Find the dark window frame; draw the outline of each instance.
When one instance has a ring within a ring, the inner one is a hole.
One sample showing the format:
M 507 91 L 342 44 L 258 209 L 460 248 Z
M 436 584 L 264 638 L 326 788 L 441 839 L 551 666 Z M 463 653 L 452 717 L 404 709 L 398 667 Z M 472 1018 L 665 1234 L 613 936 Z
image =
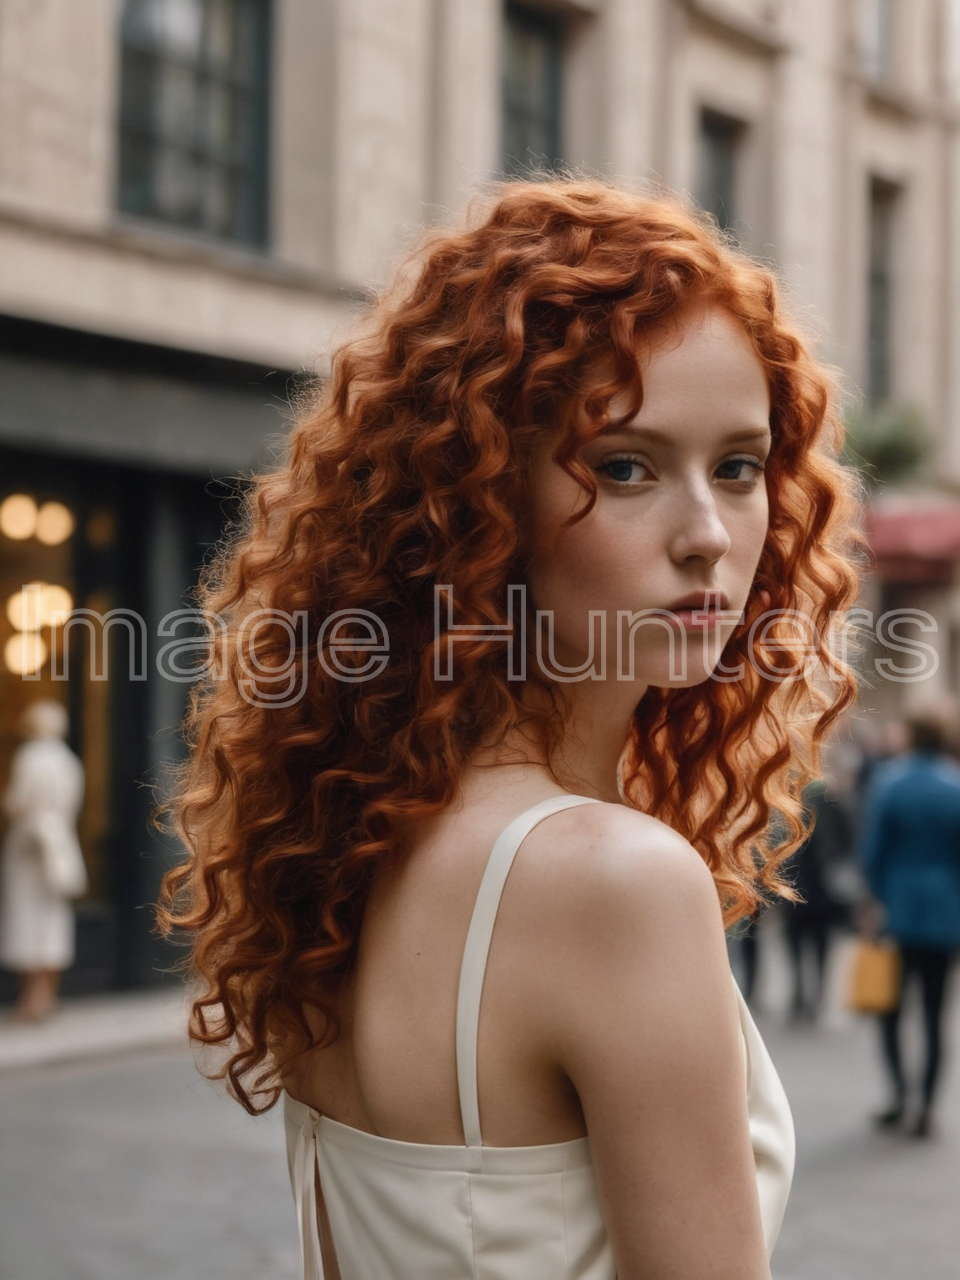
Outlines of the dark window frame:
M 871 175 L 868 181 L 868 219 L 867 236 L 868 258 L 867 283 L 867 400 L 873 406 L 889 399 L 892 391 L 893 315 L 893 299 L 895 284 L 896 223 L 903 189 L 896 183 Z
M 501 172 L 508 177 L 522 177 L 532 169 L 555 168 L 562 162 L 563 144 L 563 62 L 566 26 L 562 17 L 528 5 L 507 0 L 504 9 L 504 41 L 511 39 L 511 30 L 542 39 L 546 58 L 546 73 L 543 98 L 538 104 L 532 95 L 510 81 L 506 56 L 504 56 L 501 78 L 501 102 L 503 117 L 501 144 Z M 530 133 L 542 132 L 545 146 L 535 151 L 527 144 L 522 155 L 512 155 L 510 148 L 511 121 L 521 121 L 520 130 Z
M 116 199 L 118 211 L 220 243 L 255 249 L 267 248 L 269 236 L 269 139 L 272 0 L 227 0 L 232 6 L 245 10 L 250 24 L 251 57 L 248 68 L 216 64 L 209 49 L 210 16 L 213 0 L 197 0 L 204 24 L 200 50 L 194 55 L 177 52 L 159 39 L 145 38 L 136 28 L 137 0 L 125 0 L 120 32 L 121 54 L 118 161 Z M 180 217 L 163 208 L 155 170 L 164 147 L 196 167 L 196 190 L 190 211 Z M 194 96 L 188 134 L 184 129 L 165 128 L 159 117 L 158 85 L 162 74 L 180 75 Z M 214 177 L 233 187 L 229 225 L 215 225 L 204 206 L 202 185 Z M 217 98 L 231 110 L 240 137 L 227 146 L 217 142 L 203 113 L 212 112 Z
M 704 211 L 713 214 L 722 230 L 727 230 L 734 226 L 741 215 L 738 189 L 742 179 L 743 146 L 750 126 L 746 122 L 707 105 L 700 105 L 698 125 L 699 169 L 697 199 Z

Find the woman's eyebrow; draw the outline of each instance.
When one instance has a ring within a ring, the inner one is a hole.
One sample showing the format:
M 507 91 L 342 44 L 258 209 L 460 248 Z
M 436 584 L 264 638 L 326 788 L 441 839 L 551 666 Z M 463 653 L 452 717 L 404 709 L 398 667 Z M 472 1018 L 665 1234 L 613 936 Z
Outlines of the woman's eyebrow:
M 661 431 L 654 427 L 631 424 L 612 424 L 603 428 L 600 433 L 600 437 L 616 435 L 633 435 L 667 446 L 673 445 L 676 439 L 674 433 L 667 431 Z M 724 443 L 766 442 L 772 434 L 768 425 L 752 427 L 736 428 L 722 437 Z

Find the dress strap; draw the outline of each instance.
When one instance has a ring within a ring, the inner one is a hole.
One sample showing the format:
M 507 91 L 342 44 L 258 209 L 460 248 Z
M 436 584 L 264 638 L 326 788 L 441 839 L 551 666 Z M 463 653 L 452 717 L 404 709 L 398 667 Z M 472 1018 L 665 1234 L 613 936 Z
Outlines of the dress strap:
M 477 1075 L 477 1050 L 480 1007 L 488 954 L 504 885 L 520 845 L 529 832 L 543 819 L 562 810 L 588 803 L 600 803 L 590 797 L 569 794 L 549 798 L 527 809 L 509 823 L 496 840 L 488 860 L 477 896 L 464 948 L 459 981 L 456 1020 L 456 1044 L 457 1070 L 461 1115 L 466 1145 L 473 1148 L 482 1145 L 480 1126 Z

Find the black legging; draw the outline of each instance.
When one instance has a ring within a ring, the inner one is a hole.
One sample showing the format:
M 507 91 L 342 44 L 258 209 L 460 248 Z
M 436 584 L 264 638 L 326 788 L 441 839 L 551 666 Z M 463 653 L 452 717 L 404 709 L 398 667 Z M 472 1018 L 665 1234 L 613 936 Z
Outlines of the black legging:
M 824 995 L 826 968 L 832 929 L 832 920 L 823 913 L 807 912 L 802 906 L 793 908 L 786 921 L 786 935 L 793 972 L 793 998 L 792 1009 L 795 1014 L 807 1013 L 815 1017 L 820 1011 Z M 808 984 L 805 964 L 807 951 L 812 952 L 814 968 L 812 989 Z
M 758 972 L 758 915 L 756 914 L 749 919 L 739 936 L 742 971 L 741 991 L 746 1002 L 751 1005 L 756 991 Z
M 907 1094 L 900 1047 L 899 1024 L 904 989 L 916 978 L 921 986 L 926 1048 L 926 1060 L 922 1086 L 923 1108 L 929 1109 L 933 1100 L 940 1070 L 942 1035 L 942 1017 L 951 965 L 955 951 L 900 945 L 902 964 L 901 1000 L 896 1009 L 880 1017 L 883 1049 L 898 1103 L 902 1104 Z

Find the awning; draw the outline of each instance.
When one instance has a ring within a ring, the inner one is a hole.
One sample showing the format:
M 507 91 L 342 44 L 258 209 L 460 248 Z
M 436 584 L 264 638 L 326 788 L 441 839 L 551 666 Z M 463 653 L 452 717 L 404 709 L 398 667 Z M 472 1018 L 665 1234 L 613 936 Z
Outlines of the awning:
M 952 582 L 954 563 L 960 559 L 960 504 L 938 496 L 918 496 L 909 498 L 898 498 L 879 503 L 868 510 L 864 531 L 876 560 L 879 576 L 886 581 Z
M 272 448 L 281 444 L 289 425 L 289 408 L 276 391 L 263 385 L 233 386 L 127 370 L 95 367 L 0 351 L 0 442 L 18 446 L 201 475 L 228 475 L 269 464 Z

